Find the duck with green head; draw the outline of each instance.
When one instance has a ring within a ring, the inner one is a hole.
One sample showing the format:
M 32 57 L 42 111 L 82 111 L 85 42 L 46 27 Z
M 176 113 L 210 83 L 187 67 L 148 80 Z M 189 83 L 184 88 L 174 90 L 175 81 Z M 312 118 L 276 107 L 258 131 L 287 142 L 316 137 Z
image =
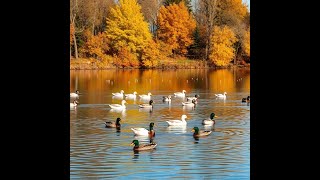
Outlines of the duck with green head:
M 116 122 L 112 121 L 105 122 L 105 127 L 108 128 L 120 128 L 121 126 L 120 121 L 122 120 L 118 117 L 116 120 Z
M 215 122 L 214 118 L 219 117 L 214 114 L 216 113 L 211 113 L 209 118 L 203 120 L 202 123 L 204 125 L 214 125 L 215 123 Z
M 153 128 L 154 127 L 154 123 L 152 121 L 149 125 L 149 130 L 148 130 L 144 128 L 131 128 L 131 129 L 134 133 L 135 135 L 144 136 L 154 137 L 155 136 L 155 132 Z
M 192 130 L 193 133 L 194 131 L 193 135 L 194 137 L 198 137 L 207 136 L 211 134 L 213 132 L 211 131 L 207 131 L 201 130 L 200 131 L 198 127 L 194 127 Z
M 140 144 L 138 140 L 133 140 L 131 144 L 130 144 L 131 146 L 134 145 L 133 150 L 136 151 L 149 150 L 154 149 L 157 145 L 156 143 L 152 142 L 153 143 L 144 144 Z

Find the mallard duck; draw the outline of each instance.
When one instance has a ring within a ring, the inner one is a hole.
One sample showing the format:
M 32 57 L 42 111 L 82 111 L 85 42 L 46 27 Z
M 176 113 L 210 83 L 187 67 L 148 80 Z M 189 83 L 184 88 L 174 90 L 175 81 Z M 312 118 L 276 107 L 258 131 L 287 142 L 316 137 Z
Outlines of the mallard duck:
M 149 130 L 148 130 L 144 128 L 131 128 L 131 129 L 134 133 L 136 135 L 141 136 L 145 136 L 154 137 L 155 135 L 155 131 L 153 130 L 154 124 L 152 121 L 149 125 Z
M 126 109 L 125 103 L 128 103 L 124 100 L 123 99 L 121 103 L 123 104 L 119 105 L 121 104 L 109 104 L 109 107 L 113 109 L 119 110 Z
M 125 97 L 128 98 L 136 98 L 136 96 L 137 92 L 135 92 L 137 91 L 133 92 L 133 94 L 125 94 Z
M 193 98 L 192 102 L 186 101 L 188 102 L 182 102 L 183 107 L 184 106 L 193 107 L 196 105 L 196 100 L 194 99 Z
M 141 98 L 151 98 L 152 93 L 151 95 L 150 91 L 147 95 L 144 94 L 138 96 Z
M 139 104 L 139 108 L 152 108 L 153 106 L 153 100 L 151 100 L 150 99 L 149 104 Z
M 216 97 L 225 98 L 227 93 L 225 92 L 222 94 L 215 94 Z
M 112 94 L 113 96 L 122 97 L 123 97 L 124 93 L 124 91 L 122 89 L 119 94 L 119 92 L 113 93 Z
M 181 97 L 185 97 L 185 95 L 186 91 L 184 90 L 181 91 L 183 92 L 175 92 L 174 95 L 177 96 Z
M 194 131 L 193 136 L 196 137 L 207 136 L 211 134 L 213 132 L 211 131 L 206 131 L 202 130 L 200 131 L 198 127 L 194 127 L 192 130 L 193 133 Z
M 242 102 L 246 102 L 249 103 L 250 101 L 250 96 L 246 97 L 248 98 L 242 98 Z
M 165 122 L 167 122 L 169 126 L 186 126 L 187 124 L 188 123 L 184 120 L 188 117 L 186 115 L 182 115 L 181 118 L 181 120 L 169 120 Z
M 78 101 L 74 100 L 71 104 L 70 102 L 70 108 L 76 107 L 78 105 Z
M 163 96 L 163 101 L 166 102 L 171 102 L 171 95 L 167 95 L 169 96 Z
M 203 125 L 214 125 L 215 123 L 215 122 L 214 118 L 219 117 L 214 114 L 216 113 L 211 113 L 209 118 L 208 119 L 204 119 L 202 122 Z
M 133 140 L 131 144 L 130 144 L 131 146 L 134 145 L 133 150 L 136 151 L 149 150 L 154 149 L 157 145 L 156 143 L 152 142 L 153 143 L 143 144 L 139 144 L 139 141 L 137 140 Z
M 193 97 L 187 97 L 187 101 L 191 100 L 192 102 L 193 99 L 196 100 L 201 96 L 197 94 Z
M 120 121 L 122 120 L 118 117 L 116 120 L 116 122 L 113 121 L 105 122 L 105 127 L 108 128 L 117 128 L 121 127 Z
M 77 90 L 76 89 L 75 93 L 70 93 L 70 98 L 79 98 L 79 91 Z

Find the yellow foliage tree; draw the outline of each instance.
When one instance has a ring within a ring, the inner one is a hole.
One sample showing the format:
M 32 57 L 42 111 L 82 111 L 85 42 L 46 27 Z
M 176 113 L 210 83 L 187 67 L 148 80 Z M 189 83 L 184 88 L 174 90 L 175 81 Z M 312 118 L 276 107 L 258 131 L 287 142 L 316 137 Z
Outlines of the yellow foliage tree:
M 158 20 L 158 26 L 159 24 L 158 32 L 158 38 L 166 44 L 174 54 L 179 54 L 183 55 L 187 53 L 187 47 L 191 45 L 193 42 L 192 36 L 196 26 L 196 22 L 192 16 L 188 11 L 188 9 L 183 1 L 178 4 L 172 4 L 168 6 L 162 6 L 159 11 Z
M 114 57 L 114 64 L 118 67 L 138 67 L 140 63 L 136 55 L 131 52 L 130 51 L 128 47 L 123 47 L 118 50 L 118 54 L 115 54 Z
M 110 41 L 110 47 L 113 52 L 114 53 L 118 54 L 120 49 L 126 48 L 130 52 L 139 54 L 143 48 L 147 46 L 149 41 L 153 38 L 148 28 L 148 24 L 144 20 L 143 14 L 141 12 L 141 6 L 137 2 L 137 0 L 119 0 L 119 4 L 113 8 L 111 8 L 109 16 L 107 18 L 106 35 Z
M 234 56 L 234 50 L 233 45 L 237 40 L 237 39 L 234 33 L 230 28 L 226 26 L 222 27 L 215 26 L 213 29 L 213 35 L 211 40 L 212 44 L 212 51 L 210 55 L 209 54 L 209 58 L 215 65 L 220 66 L 227 66 L 230 62 Z
M 250 57 L 250 28 L 246 31 L 245 31 L 243 39 L 242 48 L 246 56 Z
M 143 49 L 141 60 L 142 60 L 142 64 L 144 67 L 148 67 L 148 68 L 152 67 L 156 67 L 158 64 L 159 63 L 160 51 L 159 52 L 160 45 L 153 40 L 151 40 L 146 48 Z

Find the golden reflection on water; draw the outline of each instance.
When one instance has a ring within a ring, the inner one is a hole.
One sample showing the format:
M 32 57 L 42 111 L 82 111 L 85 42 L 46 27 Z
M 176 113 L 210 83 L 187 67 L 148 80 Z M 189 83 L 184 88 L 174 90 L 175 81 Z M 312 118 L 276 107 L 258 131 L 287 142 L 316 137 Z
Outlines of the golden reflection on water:
M 77 88 L 83 90 L 81 91 L 94 92 L 87 95 L 89 99 L 103 99 L 101 92 L 109 91 L 116 92 L 123 90 L 127 93 L 132 93 L 137 90 L 138 94 L 146 94 L 151 91 L 162 91 L 181 92 L 182 90 L 186 90 L 188 95 L 192 89 L 207 89 L 213 92 L 223 93 L 223 91 L 230 92 L 235 92 L 238 88 L 250 89 L 250 69 L 240 69 L 236 70 L 230 69 L 221 69 L 217 70 L 203 69 L 189 69 L 185 70 L 99 70 L 70 70 L 70 92 L 74 92 Z

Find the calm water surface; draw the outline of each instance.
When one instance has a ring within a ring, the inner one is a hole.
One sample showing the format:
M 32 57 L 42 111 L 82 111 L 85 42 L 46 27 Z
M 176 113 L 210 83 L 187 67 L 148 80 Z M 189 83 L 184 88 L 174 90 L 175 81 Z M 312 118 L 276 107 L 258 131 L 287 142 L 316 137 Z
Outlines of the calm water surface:
M 76 179 L 167 179 L 171 178 L 178 179 L 250 179 L 250 105 L 241 102 L 242 98 L 250 95 L 250 73 L 249 69 L 227 70 L 134 70 L 70 71 L 70 91 L 74 92 L 77 88 L 80 92 L 78 108 L 70 108 L 70 179 Z M 153 95 L 154 107 L 152 111 L 139 109 L 138 104 L 145 102 L 138 97 L 134 100 L 129 100 L 125 111 L 112 111 L 107 104 L 120 103 L 121 99 L 113 98 L 111 93 L 120 91 L 121 89 L 130 94 L 136 91 L 140 94 L 146 94 L 150 91 Z M 154 150 L 135 153 L 130 145 L 133 139 L 138 139 L 142 143 L 150 142 L 148 138 L 140 137 L 135 137 L 130 128 L 135 127 L 143 127 L 148 128 L 149 122 L 154 122 L 156 135 L 154 141 L 159 145 Z M 188 96 L 200 95 L 197 106 L 193 109 L 183 107 L 181 103 L 186 100 L 173 96 L 171 104 L 162 102 L 162 96 L 186 90 Z M 188 115 L 186 128 L 178 128 L 168 127 L 166 120 L 180 119 L 182 114 Z M 214 130 L 211 135 L 198 139 L 194 139 L 191 131 L 194 126 L 204 129 Z M 213 128 L 201 125 L 203 119 L 208 117 L 212 111 L 217 115 L 216 124 Z M 112 128 L 105 128 L 104 121 L 115 121 L 118 116 L 122 119 L 120 132 Z M 217 99 L 214 94 L 222 92 L 227 91 L 227 97 L 223 99 Z

